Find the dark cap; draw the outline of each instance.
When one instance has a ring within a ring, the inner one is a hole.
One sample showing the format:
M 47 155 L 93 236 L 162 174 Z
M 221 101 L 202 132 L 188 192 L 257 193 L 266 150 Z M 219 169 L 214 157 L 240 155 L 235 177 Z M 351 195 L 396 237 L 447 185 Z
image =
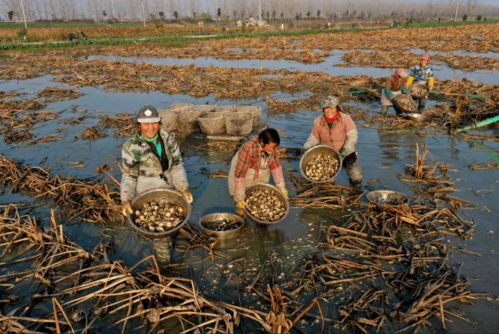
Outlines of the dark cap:
M 157 110 L 154 106 L 146 105 L 141 108 L 140 109 L 137 115 L 137 122 L 140 123 L 153 123 L 160 122 L 161 118 L 160 118 Z

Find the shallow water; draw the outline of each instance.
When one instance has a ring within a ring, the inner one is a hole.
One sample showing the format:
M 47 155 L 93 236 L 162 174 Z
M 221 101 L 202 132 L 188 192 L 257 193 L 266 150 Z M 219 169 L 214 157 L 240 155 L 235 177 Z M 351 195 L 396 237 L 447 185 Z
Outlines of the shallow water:
M 472 291 L 490 293 L 494 300 L 499 294 L 498 266 L 499 240 L 497 193 L 499 176 L 497 171 L 472 171 L 467 168 L 472 163 L 498 163 L 498 142 L 465 141 L 460 138 L 433 134 L 428 130 L 416 133 L 414 129 L 395 132 L 385 132 L 363 127 L 359 121 L 359 141 L 357 147 L 364 175 L 364 190 L 389 189 L 411 195 L 412 185 L 401 181 L 397 176 L 403 173 L 405 164 L 415 163 L 415 143 L 427 145 L 435 162 L 449 162 L 452 176 L 459 190 L 453 195 L 475 202 L 478 208 L 459 210 L 462 215 L 477 222 L 475 236 L 466 242 L 453 238 L 448 239 L 455 248 L 450 261 L 455 264 L 463 263 L 462 273 L 471 281 Z M 232 104 L 255 104 L 267 108 L 262 99 L 246 100 L 216 100 L 212 97 L 196 99 L 185 95 L 168 95 L 161 93 L 125 93 L 107 92 L 99 88 L 83 87 L 79 91 L 84 94 L 77 99 L 49 104 L 44 110 L 61 113 L 57 119 L 35 125 L 31 131 L 37 135 L 64 133 L 64 140 L 33 145 L 21 143 L 7 145 L 0 140 L 0 153 L 31 166 L 50 167 L 52 174 L 82 178 L 95 177 L 95 167 L 110 163 L 114 168 L 111 173 L 119 179 L 120 175 L 115 163 L 120 156 L 120 148 L 125 139 L 113 138 L 113 129 L 106 130 L 107 137 L 95 140 L 75 139 L 85 128 L 99 123 L 98 115 L 114 115 L 120 113 L 133 113 L 146 102 L 163 109 L 176 102 Z M 173 255 L 173 263 L 184 267 L 163 265 L 164 271 L 188 275 L 197 281 L 202 292 L 210 297 L 233 301 L 238 299 L 237 289 L 226 289 L 237 285 L 231 273 L 235 270 L 227 265 L 231 260 L 239 260 L 237 268 L 242 274 L 253 275 L 263 267 L 271 267 L 278 283 L 282 274 L 287 276 L 302 255 L 315 249 L 322 228 L 343 217 L 348 212 L 292 208 L 289 215 L 283 223 L 261 228 L 250 222 L 233 247 L 224 251 L 229 258 L 213 260 L 200 250 L 190 251 L 186 257 L 175 251 Z M 208 213 L 233 210 L 233 202 L 227 192 L 226 179 L 212 179 L 200 171 L 227 170 L 231 152 L 212 152 L 205 144 L 205 139 L 198 135 L 180 140 L 191 189 L 195 198 L 190 224 L 197 224 L 200 217 Z M 69 223 L 64 226 L 65 236 L 87 249 L 93 248 L 104 235 L 112 235 L 114 243 L 109 255 L 111 260 L 119 259 L 130 265 L 153 253 L 152 243 L 127 226 L 117 228 L 83 223 Z M 319 113 L 301 110 L 287 113 L 264 115 L 262 121 L 281 131 L 283 147 L 300 147 L 308 137 L 312 121 Z M 477 324 L 471 325 L 461 320 L 446 324 L 450 333 L 480 332 L 494 332 L 499 328 L 498 303 L 480 300 L 471 305 L 456 305 Z M 47 76 L 24 81 L 0 81 L 0 90 L 17 90 L 33 96 L 47 86 L 67 86 L 51 81 L 52 77 Z M 0 195 L 0 203 L 18 202 L 33 203 L 32 198 L 18 194 L 10 194 L 7 188 Z M 40 215 L 42 223 L 48 223 L 48 208 L 39 201 L 33 201 L 43 207 L 35 209 L 33 214 Z M 298 171 L 298 160 L 283 161 L 285 176 L 289 177 L 290 169 Z M 356 106 L 375 111 L 379 110 L 379 103 L 352 105 L 354 113 Z M 81 124 L 73 125 L 61 123 L 83 115 L 87 116 Z M 480 253 L 480 257 L 457 252 L 459 246 Z M 342 171 L 337 180 L 338 184 L 348 184 L 346 174 Z M 278 94 L 278 98 L 290 100 L 298 95 Z M 487 134 L 499 135 L 498 130 L 488 130 Z M 67 164 L 80 160 L 82 165 Z M 268 68 L 273 62 L 263 61 Z
M 146 57 L 132 57 L 112 56 L 92 55 L 84 58 L 88 60 L 103 60 L 115 62 L 144 63 L 155 65 L 177 65 L 182 66 L 193 65 L 201 67 L 214 66 L 237 68 L 266 68 L 274 70 L 284 70 L 310 72 L 321 72 L 335 76 L 345 76 L 366 75 L 374 77 L 385 77 L 390 75 L 394 69 L 386 68 L 367 67 L 359 66 L 338 66 L 342 61 L 342 56 L 347 51 L 337 50 L 333 50 L 330 56 L 326 57 L 323 62 L 316 64 L 305 64 L 297 61 L 281 60 L 259 60 L 255 59 L 245 60 L 225 60 L 212 57 L 181 58 L 167 57 L 162 58 Z M 441 80 L 460 79 L 466 78 L 467 80 L 476 81 L 489 84 L 497 84 L 499 81 L 499 73 L 492 71 L 467 71 L 454 70 L 442 63 L 431 64 L 434 69 L 436 77 Z

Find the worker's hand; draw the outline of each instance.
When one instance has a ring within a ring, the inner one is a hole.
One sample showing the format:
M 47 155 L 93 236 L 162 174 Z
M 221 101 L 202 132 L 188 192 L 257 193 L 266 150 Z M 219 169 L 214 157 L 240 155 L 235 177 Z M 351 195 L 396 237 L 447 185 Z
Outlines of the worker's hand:
M 130 201 L 123 201 L 121 207 L 122 214 L 125 216 L 130 215 L 134 212 L 133 211 Z
M 246 213 L 244 209 L 246 206 L 246 205 L 245 201 L 241 200 L 236 203 L 236 208 L 235 213 L 240 216 L 244 218 L 246 215 Z
M 289 198 L 288 196 L 288 192 L 286 188 L 284 187 L 286 186 L 283 186 L 279 187 L 279 189 L 283 194 L 285 197 L 285 198 Z
M 433 89 L 434 83 L 435 80 L 434 77 L 430 77 L 430 79 L 429 77 L 427 83 L 429 91 L 430 93 Z
M 347 154 L 346 150 L 342 149 L 339 153 L 339 156 L 341 160 L 345 160 L 344 159 L 347 155 Z
M 188 190 L 183 191 L 182 193 L 184 197 L 187 201 L 188 203 L 192 203 L 193 201 L 193 197 L 192 193 Z

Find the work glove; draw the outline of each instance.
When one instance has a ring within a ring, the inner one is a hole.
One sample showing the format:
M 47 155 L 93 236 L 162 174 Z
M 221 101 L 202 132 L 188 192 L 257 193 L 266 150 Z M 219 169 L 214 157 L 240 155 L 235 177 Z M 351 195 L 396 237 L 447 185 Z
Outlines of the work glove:
M 344 159 L 347 155 L 347 151 L 345 149 L 341 149 L 339 153 L 339 156 L 341 160 L 345 160 Z
M 429 77 L 427 81 L 427 83 L 429 91 L 430 93 L 433 89 L 434 83 L 435 80 L 434 77 Z
M 184 190 L 182 193 L 184 197 L 188 203 L 192 203 L 193 201 L 193 197 L 192 193 L 188 190 Z
M 282 192 L 285 197 L 285 198 L 289 198 L 287 188 L 286 190 L 285 186 L 281 186 L 277 188 Z
M 236 203 L 236 208 L 235 213 L 240 216 L 244 218 L 246 215 L 245 209 L 246 205 L 245 201 L 241 200 Z
M 121 211 L 124 216 L 130 215 L 134 212 L 133 211 L 130 201 L 123 201 L 121 207 Z
M 406 82 L 406 86 L 409 87 L 414 82 L 415 78 L 411 76 L 409 76 Z

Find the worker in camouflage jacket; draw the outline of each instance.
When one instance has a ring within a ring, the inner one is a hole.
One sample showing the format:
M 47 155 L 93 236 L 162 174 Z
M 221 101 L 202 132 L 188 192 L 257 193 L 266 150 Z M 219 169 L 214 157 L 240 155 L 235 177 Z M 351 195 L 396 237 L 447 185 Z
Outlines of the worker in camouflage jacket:
M 420 63 L 414 66 L 410 69 L 410 75 L 406 83 L 407 87 L 414 83 L 415 84 L 420 84 L 425 85 L 428 89 L 428 94 L 424 97 L 420 99 L 416 99 L 417 104 L 419 110 L 424 109 L 428 95 L 433 89 L 435 79 L 432 68 L 429 63 L 430 63 L 430 57 L 427 53 L 421 56 Z
M 160 129 L 161 121 L 157 110 L 151 106 L 144 106 L 138 111 L 137 120 L 139 130 L 137 134 L 125 142 L 122 148 L 122 168 L 121 193 L 122 211 L 124 215 L 132 213 L 131 200 L 145 191 L 156 188 L 162 188 L 175 189 L 182 192 L 188 202 L 192 202 L 193 197 L 188 188 L 188 182 L 178 144 L 173 133 Z

